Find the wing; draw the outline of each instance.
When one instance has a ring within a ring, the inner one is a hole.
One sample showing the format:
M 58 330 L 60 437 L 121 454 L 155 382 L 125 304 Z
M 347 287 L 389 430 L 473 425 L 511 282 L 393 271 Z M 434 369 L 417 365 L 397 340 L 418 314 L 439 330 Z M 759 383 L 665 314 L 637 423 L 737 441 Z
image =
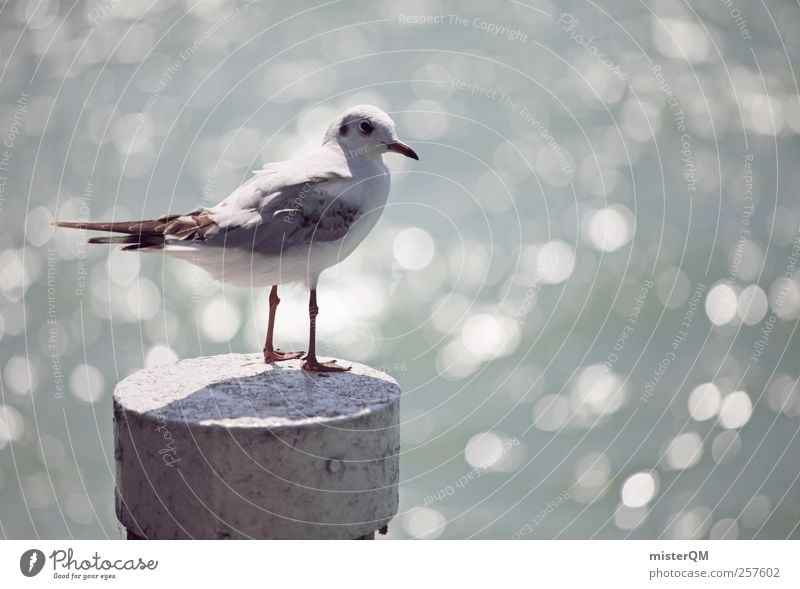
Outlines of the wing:
M 344 238 L 360 216 L 360 208 L 340 198 L 331 199 L 324 196 L 316 196 L 312 194 L 305 198 L 301 206 L 286 210 L 277 211 L 267 231 L 256 240 L 258 251 L 265 253 L 274 253 L 288 249 L 307 246 L 315 242 L 335 242 Z M 279 228 L 275 226 L 275 221 L 279 221 L 283 226 Z
M 186 231 L 209 245 L 252 250 L 266 255 L 277 255 L 289 249 L 307 246 L 313 242 L 333 242 L 342 239 L 359 217 L 359 211 L 357 207 L 336 196 L 341 192 L 338 181 L 325 181 L 284 188 L 279 195 L 275 195 L 261 212 L 253 211 L 243 213 L 237 221 L 228 223 L 225 227 L 218 225 L 205 225 L 203 218 L 194 215 L 187 220 L 187 226 L 196 223 L 196 227 L 187 227 Z M 181 239 L 193 239 L 182 234 Z
M 280 253 L 288 244 L 301 245 L 314 241 L 335 241 L 343 237 L 356 218 L 357 210 L 344 204 L 337 197 L 353 180 L 343 152 L 324 146 L 302 156 L 286 161 L 268 164 L 218 205 L 210 208 L 200 207 L 184 214 L 170 214 L 152 220 L 103 222 L 75 222 L 57 221 L 55 226 L 120 233 L 125 235 L 91 238 L 90 243 L 120 244 L 125 249 L 164 248 L 185 249 L 188 243 L 202 242 L 217 246 L 249 248 L 266 253 Z
M 356 217 L 358 211 L 336 197 L 353 180 L 342 152 L 323 147 L 295 159 L 267 165 L 215 207 L 198 209 L 172 221 L 163 232 L 168 242 L 179 241 L 205 242 L 211 245 L 255 249 L 263 253 L 279 253 L 290 244 L 305 244 L 314 240 L 335 241 L 343 236 Z
M 351 179 L 352 175 L 342 151 L 328 146 L 324 146 L 290 160 L 267 164 L 264 168 L 256 171 L 251 179 L 246 182 L 223 201 L 210 209 L 219 218 L 221 223 L 225 223 L 225 216 L 244 210 L 256 210 L 261 211 L 273 204 L 279 209 L 287 198 L 304 187 L 308 191 L 315 186 L 330 181 Z

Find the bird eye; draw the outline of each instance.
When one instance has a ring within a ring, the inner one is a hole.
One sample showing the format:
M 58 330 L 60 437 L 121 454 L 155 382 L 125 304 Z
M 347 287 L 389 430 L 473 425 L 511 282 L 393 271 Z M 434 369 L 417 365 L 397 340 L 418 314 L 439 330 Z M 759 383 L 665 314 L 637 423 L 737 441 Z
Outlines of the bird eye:
M 347 134 L 348 130 L 348 129 L 347 125 L 341 125 L 339 129 L 339 131 L 340 135 L 344 136 Z
M 359 128 L 363 133 L 368 135 L 372 132 L 374 128 L 372 124 L 369 121 L 365 120 L 359 123 Z

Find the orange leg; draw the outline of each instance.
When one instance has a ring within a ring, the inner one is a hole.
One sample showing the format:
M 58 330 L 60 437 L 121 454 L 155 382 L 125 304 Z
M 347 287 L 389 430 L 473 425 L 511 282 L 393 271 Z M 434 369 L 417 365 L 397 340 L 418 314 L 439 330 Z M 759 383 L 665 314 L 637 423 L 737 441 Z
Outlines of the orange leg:
M 277 307 L 280 302 L 277 292 L 277 285 L 273 285 L 269 297 L 269 315 L 266 339 L 265 345 L 263 351 L 265 362 L 268 363 L 300 358 L 305 352 L 282 352 L 274 348 L 273 343 L 273 334 Z
M 334 359 L 328 362 L 320 363 L 317 358 L 315 351 L 315 333 L 316 321 L 319 311 L 316 298 L 316 289 L 312 288 L 310 292 L 309 311 L 310 322 L 309 345 L 309 351 L 306 357 L 305 363 L 303 365 L 303 369 L 307 371 L 318 372 L 343 372 L 348 371 L 352 368 L 338 365 Z

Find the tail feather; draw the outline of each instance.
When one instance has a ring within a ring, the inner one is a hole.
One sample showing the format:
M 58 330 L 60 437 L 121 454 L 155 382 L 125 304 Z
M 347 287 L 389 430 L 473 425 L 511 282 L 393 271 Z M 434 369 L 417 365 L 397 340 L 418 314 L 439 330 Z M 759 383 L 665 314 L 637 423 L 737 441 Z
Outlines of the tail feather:
M 169 223 L 182 216 L 179 214 L 173 214 L 169 215 L 165 215 L 156 219 L 136 221 L 91 222 L 56 221 L 54 225 L 59 227 L 98 231 L 103 231 L 130 234 L 147 235 L 162 234 Z
M 100 244 L 123 245 L 122 250 L 132 250 L 153 247 L 159 247 L 164 245 L 165 241 L 162 236 L 118 235 L 120 236 L 98 237 L 90 238 L 87 243 L 94 244 Z
M 89 239 L 88 244 L 121 244 L 123 250 L 131 250 L 163 246 L 165 241 L 164 231 L 171 222 L 183 215 L 177 214 L 165 215 L 156 219 L 137 221 L 87 222 L 58 221 L 52 224 L 59 227 L 96 231 L 102 231 L 125 234 L 116 236 L 102 237 L 96 237 Z
M 136 236 L 130 235 L 125 235 L 121 236 L 101 237 L 90 238 L 87 243 L 94 244 L 123 244 L 138 243 L 140 239 Z

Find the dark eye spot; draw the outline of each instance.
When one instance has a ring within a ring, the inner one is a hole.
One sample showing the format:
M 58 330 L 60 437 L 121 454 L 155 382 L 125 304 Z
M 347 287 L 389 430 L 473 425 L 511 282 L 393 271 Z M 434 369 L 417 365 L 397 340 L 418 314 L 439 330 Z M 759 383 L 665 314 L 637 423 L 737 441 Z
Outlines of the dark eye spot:
M 359 128 L 364 134 L 369 135 L 374 129 L 372 123 L 366 120 L 359 122 Z
M 348 130 L 348 128 L 346 124 L 340 126 L 339 131 L 340 135 L 344 136 L 347 134 Z

